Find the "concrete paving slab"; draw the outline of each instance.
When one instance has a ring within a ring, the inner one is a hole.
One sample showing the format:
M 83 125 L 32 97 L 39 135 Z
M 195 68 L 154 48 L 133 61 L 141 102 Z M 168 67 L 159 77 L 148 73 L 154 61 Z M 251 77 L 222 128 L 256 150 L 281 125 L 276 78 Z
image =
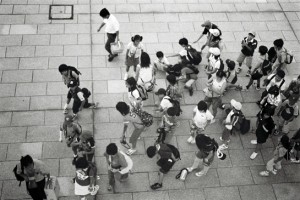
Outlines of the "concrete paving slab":
M 6 160 L 6 156 L 8 147 L 8 144 L 0 144 L 0 161 L 5 161 Z
M 10 123 L 14 126 L 28 126 L 39 125 L 43 125 L 44 123 L 44 111 L 28 111 L 26 112 L 13 112 L 12 118 L 12 122 Z
M 284 200 L 292 199 L 297 198 L 297 192 L 300 186 L 299 183 L 284 183 L 280 184 L 273 184 L 273 188 L 277 199 Z
M 239 186 L 240 195 L 243 200 L 258 199 L 273 200 L 277 199 L 276 198 L 274 194 L 273 189 L 271 185 L 252 185 L 250 186 Z
M 18 182 L 15 180 L 8 180 L 3 182 L 2 194 L 2 198 L 5 199 L 29 199 L 30 196 L 27 193 L 25 184 L 21 184 L 23 185 L 20 187 L 18 187 Z
M 30 155 L 34 158 L 39 159 L 43 158 L 42 157 L 43 142 L 38 142 L 36 143 L 21 143 L 9 144 L 8 149 L 7 156 L 7 160 L 20 160 L 21 156 Z
M 40 141 L 44 142 L 51 141 L 58 141 L 59 135 L 59 126 L 58 125 L 54 126 L 34 126 L 28 127 L 27 132 L 26 142 L 35 142 Z
M 241 199 L 238 188 L 236 187 L 219 187 L 215 188 L 205 188 L 204 190 L 205 196 L 207 200 L 215 200 L 228 199 L 237 200 L 241 200 Z
M 253 181 L 250 170 L 248 167 L 234 167 L 230 168 L 221 168 L 217 169 L 220 180 L 220 184 L 223 186 L 242 185 L 248 185 L 253 184 Z M 232 177 L 235 177 L 235 179 L 232 179 Z

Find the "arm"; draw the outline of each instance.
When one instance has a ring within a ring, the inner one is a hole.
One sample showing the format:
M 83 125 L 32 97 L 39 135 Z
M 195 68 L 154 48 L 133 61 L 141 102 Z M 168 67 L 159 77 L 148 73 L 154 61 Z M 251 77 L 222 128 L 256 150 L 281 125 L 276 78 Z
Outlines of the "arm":
M 105 25 L 104 21 L 97 30 L 97 32 L 100 32 L 101 28 Z
M 138 65 L 136 69 L 136 75 L 135 79 L 138 80 L 140 73 L 139 75 L 140 69 L 140 65 Z
M 203 33 L 202 33 L 197 40 L 192 43 L 194 43 L 198 42 L 204 35 Z
M 127 130 L 128 126 L 128 123 L 130 122 L 124 122 L 124 124 L 122 136 L 125 137 L 125 134 Z
M 168 57 L 176 57 L 181 55 L 179 54 L 175 54 L 167 56 Z
M 116 37 L 117 41 L 120 41 L 119 36 L 119 31 L 116 32 Z
M 81 105 L 79 109 L 79 111 L 82 111 L 83 107 L 85 104 L 86 100 L 83 100 L 81 103 Z

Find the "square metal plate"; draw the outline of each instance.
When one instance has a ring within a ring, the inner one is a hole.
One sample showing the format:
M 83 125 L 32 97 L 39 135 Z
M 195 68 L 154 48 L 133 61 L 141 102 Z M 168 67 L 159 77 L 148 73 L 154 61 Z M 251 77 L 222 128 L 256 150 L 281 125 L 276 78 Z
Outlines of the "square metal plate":
M 54 5 L 50 5 L 49 8 L 49 20 L 72 20 L 73 18 L 74 9 L 73 5 L 60 5 L 56 4 Z

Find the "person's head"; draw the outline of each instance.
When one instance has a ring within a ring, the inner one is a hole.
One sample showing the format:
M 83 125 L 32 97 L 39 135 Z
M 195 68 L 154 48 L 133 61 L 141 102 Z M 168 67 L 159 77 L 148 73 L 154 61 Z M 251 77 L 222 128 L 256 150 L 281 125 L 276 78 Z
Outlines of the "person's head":
M 104 8 L 100 11 L 99 15 L 103 18 L 107 18 L 105 19 L 109 18 L 110 12 L 105 8 Z
M 67 87 L 73 90 L 77 87 L 78 87 L 78 81 L 76 80 L 71 80 L 68 84 L 67 86 L 69 86 Z
M 118 150 L 118 148 L 116 144 L 114 143 L 110 143 L 106 148 L 106 153 L 109 155 L 113 156 L 117 154 Z
M 282 39 L 281 38 L 279 39 L 274 40 L 273 44 L 275 49 L 279 50 L 283 47 L 284 43 Z
M 81 157 L 78 157 L 75 162 L 75 168 L 78 169 L 85 169 L 89 167 L 89 164 L 85 156 Z
M 208 108 L 207 103 L 204 101 L 200 101 L 197 106 L 198 110 L 201 112 L 206 112 Z
M 276 97 L 280 94 L 279 87 L 276 85 L 274 85 L 270 87 L 268 91 L 268 94 L 272 95 L 272 97 Z
M 68 114 L 67 114 L 64 119 L 67 126 L 71 126 L 74 120 L 73 119 L 72 115 Z
M 61 74 L 63 75 L 67 75 L 68 71 L 68 66 L 65 64 L 61 64 L 58 69 Z
M 299 98 L 297 95 L 290 95 L 289 99 L 288 97 L 288 102 L 290 106 L 292 106 L 296 104 Z
M 262 45 L 260 46 L 259 47 L 258 51 L 260 54 L 261 55 L 263 56 L 264 54 L 265 56 L 268 51 L 268 48 L 266 46 Z
M 160 88 L 155 94 L 158 96 L 159 100 L 162 100 L 163 97 L 166 96 L 166 90 L 164 88 Z
M 216 73 L 216 79 L 219 83 L 220 82 L 223 80 L 224 77 L 225 79 L 226 75 L 224 71 L 222 70 L 218 70 Z
M 210 49 L 209 47 L 209 53 L 210 51 L 211 55 L 212 53 L 216 60 L 217 59 L 220 57 L 220 53 L 221 53 L 219 48 L 215 47 L 211 47 Z
M 216 151 L 218 147 L 218 145 L 213 139 L 208 136 L 204 134 L 198 134 L 195 139 L 196 143 L 196 147 L 197 146 L 199 150 L 206 152 L 209 152 L 213 150 Z
M 236 111 L 241 111 L 242 107 L 242 104 L 239 102 L 233 99 L 230 101 L 230 103 L 233 109 L 238 110 Z
M 159 60 L 162 60 L 164 56 L 163 52 L 162 51 L 158 51 L 157 53 L 156 51 L 156 55 Z
M 129 77 L 125 82 L 126 87 L 130 90 L 133 89 L 135 89 L 137 84 L 137 82 L 135 78 L 133 77 Z
M 150 66 L 151 63 L 150 58 L 148 54 L 149 53 L 143 52 L 142 51 L 141 58 L 141 64 L 140 64 L 142 68 L 146 68 Z
M 173 117 L 176 116 L 177 112 L 178 114 L 178 108 L 174 107 L 171 107 L 167 109 L 167 112 L 166 112 L 169 117 Z
M 283 135 L 280 140 L 280 142 L 284 148 L 289 149 L 290 147 L 290 139 L 287 135 Z
M 119 101 L 116 105 L 116 108 L 123 116 L 127 115 L 130 111 L 130 106 L 124 102 L 122 100 L 120 103 Z
M 256 34 L 254 31 L 250 31 L 248 34 L 248 39 L 251 40 L 254 38 L 255 38 Z
M 263 117 L 264 119 L 269 118 L 273 116 L 275 112 L 275 109 L 264 109 L 263 113 Z
M 146 152 L 148 157 L 151 158 L 152 158 L 156 155 L 157 151 L 156 147 L 155 146 L 151 146 L 147 148 Z
M 185 38 L 181 38 L 179 41 L 179 45 L 185 48 L 186 47 L 188 46 L 188 40 Z
M 172 85 L 175 85 L 176 83 L 176 76 L 171 74 L 169 74 L 166 78 L 168 82 Z
M 32 157 L 29 155 L 27 155 L 23 157 L 22 155 L 20 162 L 22 164 L 20 165 L 27 169 L 33 169 L 34 165 L 34 163 Z
M 275 80 L 276 82 L 280 82 L 285 76 L 285 72 L 283 70 L 279 69 L 279 71 L 278 69 L 276 73 Z
M 233 60 L 227 59 L 226 62 L 228 69 L 231 71 L 235 69 L 235 62 Z
M 138 46 L 141 41 L 142 41 L 143 37 L 139 35 L 136 35 L 132 37 L 131 40 L 134 44 L 136 46 Z
M 201 26 L 207 29 L 210 29 L 212 25 L 212 23 L 208 20 L 204 22 Z

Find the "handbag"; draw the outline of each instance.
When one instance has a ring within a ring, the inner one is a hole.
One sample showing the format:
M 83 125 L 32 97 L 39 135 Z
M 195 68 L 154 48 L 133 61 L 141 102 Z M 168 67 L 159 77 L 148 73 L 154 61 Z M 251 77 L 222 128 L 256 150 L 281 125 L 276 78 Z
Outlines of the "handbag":
M 124 50 L 124 46 L 122 42 L 120 41 L 117 42 L 109 44 L 111 45 L 111 50 L 112 54 L 119 54 L 123 52 Z
M 207 97 L 213 97 L 212 92 L 208 87 L 207 87 L 203 89 L 204 95 Z

